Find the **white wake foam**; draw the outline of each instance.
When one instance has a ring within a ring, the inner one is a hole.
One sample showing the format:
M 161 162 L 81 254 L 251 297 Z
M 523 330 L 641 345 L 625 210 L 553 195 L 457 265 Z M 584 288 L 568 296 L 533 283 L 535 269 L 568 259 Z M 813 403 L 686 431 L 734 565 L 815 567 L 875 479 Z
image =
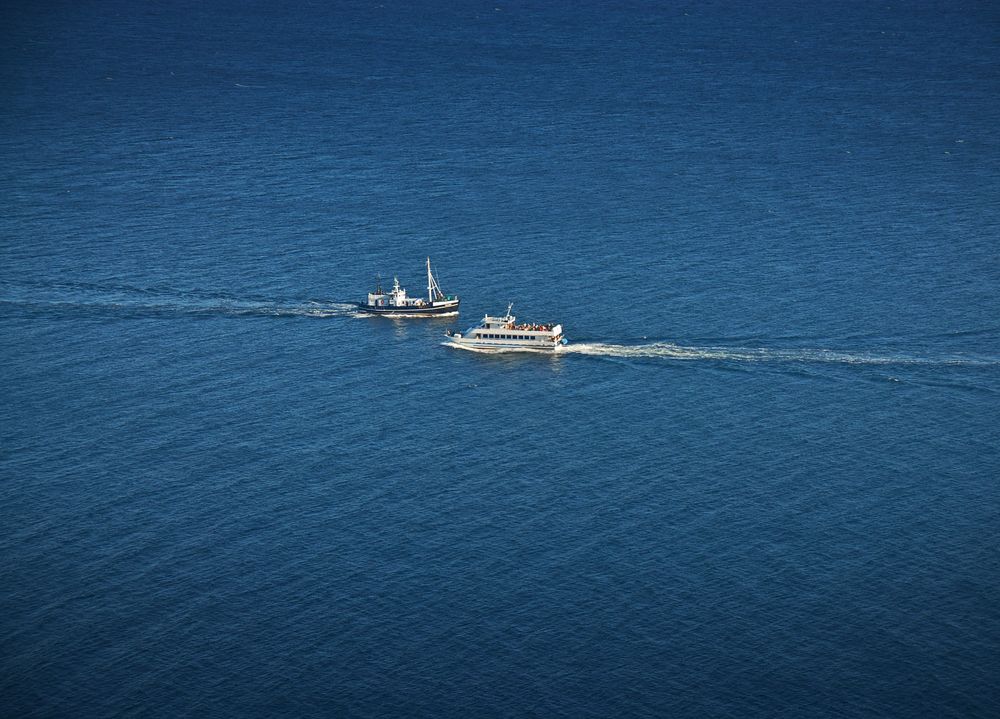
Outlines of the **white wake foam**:
M 156 315 L 213 315 L 290 317 L 294 316 L 315 317 L 354 317 L 360 314 L 355 303 L 286 299 L 243 298 L 220 294 L 125 287 L 108 287 L 66 284 L 39 288 L 28 285 L 0 294 L 0 303 L 31 309 L 70 312 L 133 313 Z
M 974 358 L 962 356 L 927 357 L 904 353 L 849 352 L 840 350 L 816 349 L 780 349 L 708 346 L 686 346 L 662 342 L 634 345 L 603 343 L 571 343 L 557 349 L 559 353 L 626 358 L 658 358 L 674 360 L 707 360 L 745 362 L 787 362 L 886 365 L 912 364 L 919 365 L 958 365 L 987 366 L 1000 364 L 1000 358 Z

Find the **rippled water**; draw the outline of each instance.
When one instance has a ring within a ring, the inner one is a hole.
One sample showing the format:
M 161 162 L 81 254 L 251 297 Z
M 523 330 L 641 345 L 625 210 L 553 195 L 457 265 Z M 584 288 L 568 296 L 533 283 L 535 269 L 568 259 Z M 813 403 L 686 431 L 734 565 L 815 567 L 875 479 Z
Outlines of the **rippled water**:
M 0 187 L 6 202 L 0 225 L 0 694 L 9 716 L 789 716 L 995 716 L 1000 635 L 1000 424 L 1000 237 L 996 16 L 988 6 L 660 6 L 376 4 L 176 4 L 161 6 L 54 4 L 8 10 L 0 78 Z M 511 303 L 522 321 L 563 323 L 570 344 L 551 354 L 461 352 L 443 344 L 446 329 L 462 329 Z M 460 318 L 372 319 L 355 311 L 377 271 L 418 293 L 429 254 L 445 291 L 462 295 Z

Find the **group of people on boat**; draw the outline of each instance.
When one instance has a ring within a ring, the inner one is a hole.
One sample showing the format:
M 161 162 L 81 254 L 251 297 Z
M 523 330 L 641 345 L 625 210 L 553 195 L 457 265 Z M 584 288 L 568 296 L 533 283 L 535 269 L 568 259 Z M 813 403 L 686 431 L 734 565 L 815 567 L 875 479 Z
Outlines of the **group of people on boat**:
M 509 323 L 505 328 L 509 330 L 534 331 L 542 331 L 546 332 L 551 331 L 552 327 L 551 325 L 541 324 L 524 324 L 516 325 L 513 323 Z

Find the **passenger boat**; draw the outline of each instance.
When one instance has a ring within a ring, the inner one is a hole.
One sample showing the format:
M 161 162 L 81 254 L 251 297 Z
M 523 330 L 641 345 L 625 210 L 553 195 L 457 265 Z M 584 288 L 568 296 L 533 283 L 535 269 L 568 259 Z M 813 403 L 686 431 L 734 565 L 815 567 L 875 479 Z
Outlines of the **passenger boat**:
M 372 314 L 394 316 L 437 316 L 458 314 L 460 299 L 457 295 L 447 295 L 442 292 L 431 270 L 431 264 L 428 256 L 426 264 L 428 284 L 427 288 L 428 294 L 426 299 L 408 297 L 405 289 L 400 286 L 398 277 L 394 277 L 393 289 L 387 293 L 383 291 L 380 278 L 376 280 L 375 292 L 368 294 L 366 303 L 357 303 L 360 310 Z
M 517 323 L 516 317 L 512 315 L 512 303 L 503 317 L 497 317 L 486 315 L 479 324 L 470 328 L 463 333 L 456 333 L 450 330 L 446 334 L 448 343 L 460 348 L 484 351 L 536 351 L 547 352 L 555 350 L 568 342 L 563 336 L 561 324 L 545 324 Z

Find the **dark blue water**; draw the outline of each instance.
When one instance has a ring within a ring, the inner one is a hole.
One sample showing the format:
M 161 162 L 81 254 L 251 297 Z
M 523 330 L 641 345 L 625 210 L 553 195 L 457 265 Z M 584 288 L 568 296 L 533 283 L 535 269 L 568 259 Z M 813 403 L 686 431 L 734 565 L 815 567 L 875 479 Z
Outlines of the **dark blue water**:
M 11 3 L 1 13 L 0 88 L 0 715 L 15 717 L 667 717 L 991 717 L 1000 714 L 1000 146 L 1000 19 L 992 3 L 615 3 L 488 3 Z M 472 354 L 441 346 L 442 335 L 511 302 L 523 321 L 562 321 L 572 345 L 558 356 Z M 428 254 L 446 291 L 463 295 L 461 318 L 422 320 L 360 319 L 352 309 L 379 271 L 419 293 Z

